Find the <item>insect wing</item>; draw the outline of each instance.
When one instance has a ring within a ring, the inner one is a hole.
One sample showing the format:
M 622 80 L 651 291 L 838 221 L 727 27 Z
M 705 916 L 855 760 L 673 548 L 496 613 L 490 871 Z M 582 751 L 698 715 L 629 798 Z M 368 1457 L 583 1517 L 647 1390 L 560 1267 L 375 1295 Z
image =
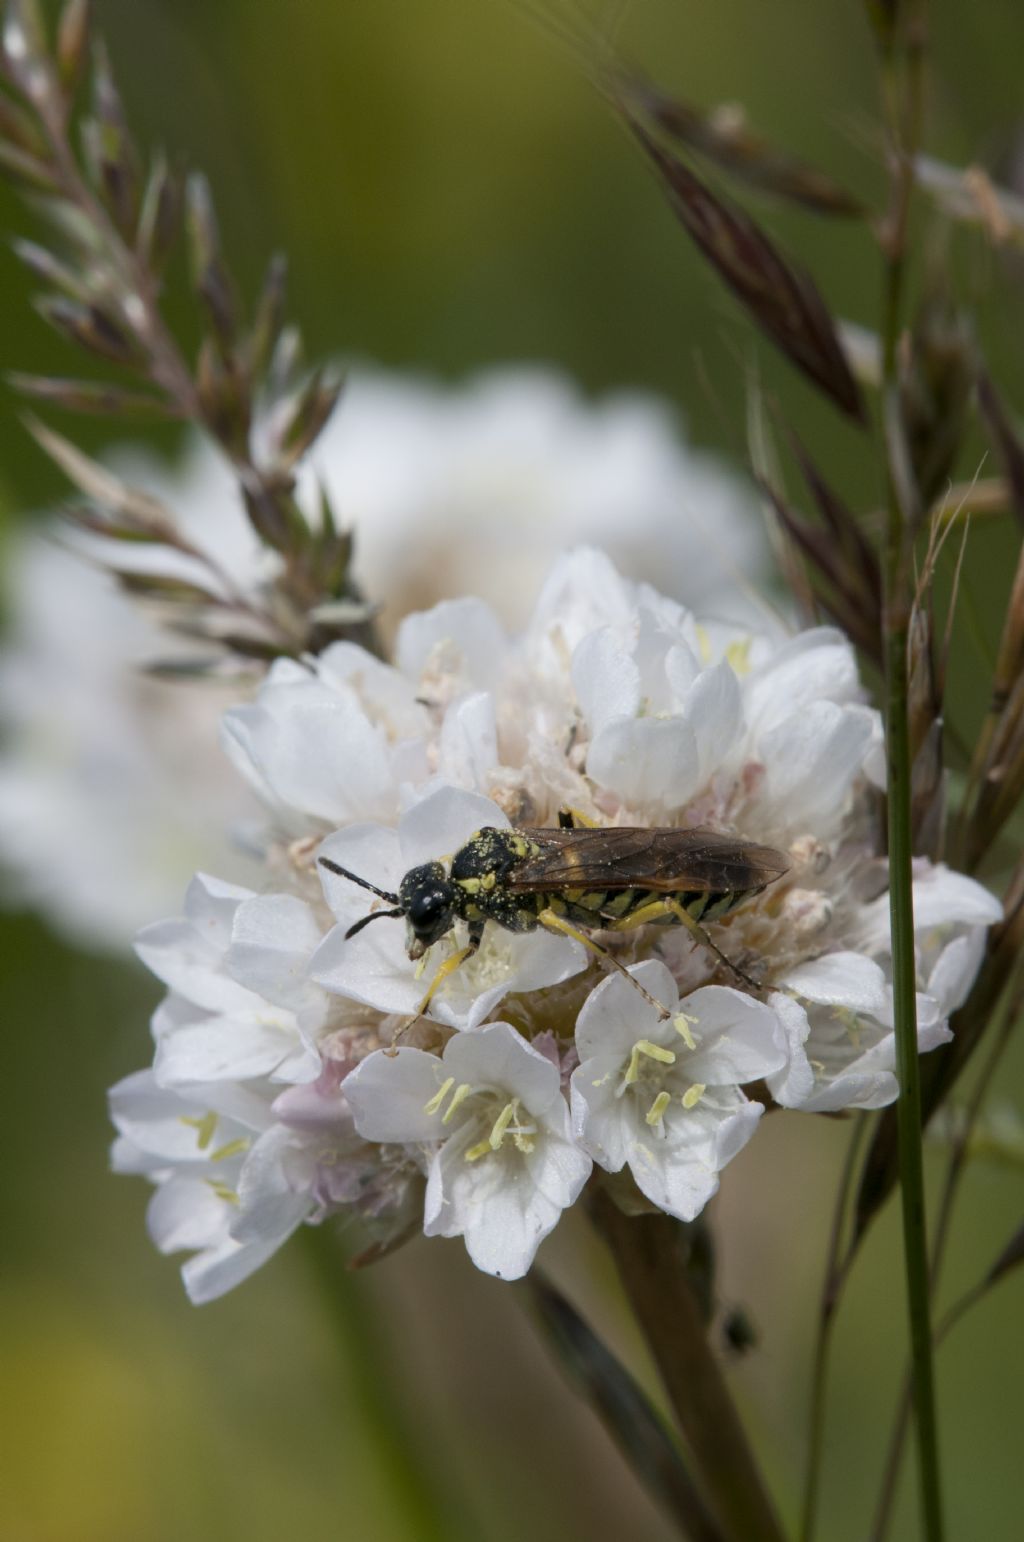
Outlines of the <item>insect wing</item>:
M 666 829 L 630 827 L 523 830 L 522 834 L 539 849 L 509 874 L 508 887 L 515 892 L 538 892 L 580 888 L 610 890 L 635 888 L 667 893 L 682 890 L 715 893 L 737 893 L 760 889 L 783 875 L 789 865 L 783 853 L 732 836 L 701 829 Z

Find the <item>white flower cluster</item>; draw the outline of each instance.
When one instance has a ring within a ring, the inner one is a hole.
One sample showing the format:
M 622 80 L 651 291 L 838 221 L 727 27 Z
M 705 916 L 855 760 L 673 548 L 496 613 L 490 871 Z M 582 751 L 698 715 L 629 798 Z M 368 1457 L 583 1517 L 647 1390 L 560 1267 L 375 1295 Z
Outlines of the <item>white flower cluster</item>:
M 865 703 L 850 645 L 832 629 L 774 636 L 696 617 L 649 587 L 624 581 L 604 555 L 582 548 L 555 563 L 523 637 L 512 642 L 483 601 L 447 601 L 402 623 L 393 665 L 343 643 L 307 663 L 278 662 L 254 702 L 226 713 L 224 744 L 268 811 L 268 873 L 261 895 L 197 877 L 183 919 L 147 929 L 138 950 L 170 991 L 154 1018 L 155 1065 L 113 1089 L 117 1166 L 155 1181 L 149 1226 L 159 1247 L 193 1252 L 183 1272 L 192 1298 L 205 1301 L 245 1277 L 302 1222 L 344 1212 L 379 1251 L 417 1230 L 462 1238 L 478 1267 L 509 1280 L 528 1270 L 538 1245 L 596 1170 L 628 1172 L 644 1202 L 691 1221 L 715 1192 L 723 1166 L 750 1140 L 767 1103 L 811 1111 L 879 1107 L 896 1097 L 885 864 L 878 856 L 877 797 L 881 737 L 877 714 Z M 462 921 L 418 958 L 410 958 L 404 920 L 389 916 L 348 935 L 372 911 L 396 907 L 318 863 L 322 856 L 392 897 L 411 868 L 450 857 L 480 829 L 551 826 L 566 806 L 601 826 L 708 827 L 783 850 L 788 873 L 708 929 L 738 974 L 680 925 L 602 933 L 623 969 L 613 974 L 576 939 L 539 929 L 517 934 L 488 922 L 478 951 L 442 979 L 424 1015 L 416 1015 L 428 985 L 466 939 Z M 915 877 L 921 1050 L 949 1038 L 948 1017 L 969 990 L 997 901 L 969 879 L 922 861 Z

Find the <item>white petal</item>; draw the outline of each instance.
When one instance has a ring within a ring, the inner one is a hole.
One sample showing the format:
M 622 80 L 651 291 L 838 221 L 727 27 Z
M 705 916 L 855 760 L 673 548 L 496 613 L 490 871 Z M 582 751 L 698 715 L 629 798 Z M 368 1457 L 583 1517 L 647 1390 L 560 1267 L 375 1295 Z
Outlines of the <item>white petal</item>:
M 829 836 L 836 827 L 845 811 L 851 785 L 859 774 L 872 739 L 875 716 L 869 709 L 853 706 L 841 707 L 827 701 L 819 701 L 790 717 L 757 740 L 757 750 L 765 768 L 763 785 L 755 800 L 781 831 Z
M 496 803 L 476 793 L 453 787 L 441 787 L 419 801 L 403 817 L 398 831 L 405 870 L 454 853 L 482 827 L 509 828 L 509 820 Z
M 670 1024 L 659 1023 L 659 1013 L 617 972 L 607 977 L 590 993 L 577 1018 L 575 1037 L 581 1060 L 611 1053 L 627 1058 L 638 1039 L 645 1038 L 672 1043 L 677 1035 Z M 657 960 L 647 960 L 628 971 L 651 995 L 673 1014 L 679 1006 L 678 992 L 674 978 L 664 964 Z
M 898 1095 L 898 1082 L 892 1073 L 882 1071 L 873 1073 L 848 1072 L 820 1085 L 816 1091 L 799 1104 L 790 1105 L 810 1113 L 827 1113 L 849 1108 L 875 1109 L 887 1106 L 895 1101 Z
M 211 954 L 209 946 L 186 921 L 176 922 L 161 922 L 143 929 L 136 941 L 135 950 L 142 962 L 164 983 L 192 1003 L 209 1011 L 249 1011 L 258 1005 L 258 998 L 224 973 L 222 959 Z
M 819 1004 L 839 1007 L 876 1016 L 884 1012 L 886 1001 L 886 982 L 884 973 L 877 963 L 857 953 L 841 951 L 826 955 L 798 966 L 777 983 L 803 998 Z
M 396 805 L 386 734 L 369 720 L 352 693 L 333 690 L 311 676 L 303 683 L 265 687 L 256 703 L 232 709 L 224 717 L 224 744 L 234 761 L 247 776 L 257 792 L 267 796 L 273 808 L 307 825 L 345 823 L 356 819 L 387 818 Z
M 629 1167 L 638 1186 L 651 1202 L 667 1213 L 687 1222 L 694 1220 L 717 1190 L 718 1176 L 713 1166 L 697 1158 L 687 1146 L 667 1140 L 652 1140 L 633 1143 L 629 1155 Z
M 779 1071 L 767 1078 L 767 1084 L 776 1102 L 785 1107 L 800 1107 L 813 1091 L 816 1077 L 809 1061 L 805 1047 L 810 1031 L 810 1024 L 806 1013 L 797 1001 L 780 991 L 770 994 L 769 1003 L 783 1029 L 787 1045 L 787 1062 Z
M 712 1086 L 723 1086 L 751 1081 L 778 1071 L 787 1062 L 786 1038 L 771 1007 L 731 987 L 707 986 L 682 999 L 681 1010 L 692 1020 L 691 1027 L 697 1049 L 680 1057 L 680 1063 L 689 1081 Z
M 623 1060 L 619 1053 L 613 1052 L 584 1059 L 573 1073 L 570 1085 L 572 1128 L 577 1141 L 604 1170 L 617 1173 L 624 1166 L 636 1129 L 635 1113 L 628 1098 L 618 1096 L 622 1075 Z
M 315 990 L 307 974 L 308 962 L 323 936 L 312 910 L 303 900 L 291 895 L 267 895 L 250 900 L 240 905 L 236 914 L 231 945 L 225 959 L 225 968 L 241 984 L 274 1004 L 296 1010 L 308 1003 Z
M 534 932 L 515 936 L 512 953 L 512 968 L 507 989 L 516 992 L 534 991 L 560 983 L 583 970 L 589 962 L 589 954 L 583 945 L 573 940 L 539 929 Z
M 822 628 L 798 634 L 774 653 L 771 660 L 748 676 L 743 686 L 747 715 L 752 729 L 760 734 L 766 733 L 815 703 L 827 700 L 839 704 L 857 701 L 860 691 L 855 655 L 848 642 L 835 630 Z
M 639 670 L 623 644 L 622 637 L 609 627 L 601 627 L 584 637 L 572 656 L 571 679 L 584 717 L 593 736 L 616 717 L 634 718 L 640 706 Z
M 1004 911 L 998 899 L 980 884 L 965 875 L 953 871 L 943 864 L 937 864 L 914 881 L 913 890 L 915 931 L 954 924 L 974 926 L 990 926 L 1002 920 Z
M 629 808 L 638 808 L 645 805 L 670 811 L 681 807 L 699 786 L 700 770 L 696 738 L 689 724 L 678 718 L 639 718 L 612 722 L 603 728 L 592 741 L 587 758 L 587 774 L 602 786 L 617 794 Z
M 489 1024 L 470 1034 L 461 1034 L 448 1042 L 444 1056 L 445 1072 L 477 1088 L 490 1088 L 519 1097 L 531 1112 L 540 1113 L 560 1097 L 560 1080 L 558 1071 L 548 1058 L 537 1051 L 508 1023 Z
M 719 1170 L 729 1163 L 748 1142 L 755 1131 L 764 1112 L 763 1106 L 757 1102 L 745 1101 L 735 1112 L 722 1121 L 716 1133 L 716 1160 Z
M 396 645 L 396 657 L 400 670 L 411 679 L 417 680 L 437 656 L 449 648 L 456 655 L 456 666 L 470 683 L 485 687 L 490 684 L 505 652 L 506 640 L 504 630 L 491 608 L 482 601 L 471 597 L 442 601 L 430 610 L 408 615 L 400 625 Z
M 375 1051 L 360 1063 L 344 1081 L 343 1086 L 359 1133 L 368 1141 L 412 1143 L 443 1138 L 447 1131 L 442 1121 L 443 1111 L 426 1112 L 426 1107 L 434 1098 L 449 1072 L 439 1057 L 409 1046 L 400 1046 L 394 1051 Z
M 943 948 L 930 973 L 927 984 L 928 994 L 938 1001 L 943 1015 L 947 1016 L 958 1010 L 965 1001 L 979 969 L 985 951 L 986 931 L 985 927 L 975 927 L 952 941 Z
M 266 1018 L 257 1020 L 235 1017 L 212 1017 L 202 1024 L 174 1031 L 160 1040 L 154 1063 L 154 1074 L 160 1085 L 170 1088 L 209 1083 L 223 1079 L 241 1081 L 260 1076 L 271 1076 L 285 1058 L 294 1053 L 297 1037 L 294 1023 L 285 1015 L 275 1017 L 268 1008 Z
M 269 1243 L 280 1245 L 302 1222 L 314 1207 L 310 1189 L 315 1169 L 311 1158 L 302 1163 L 301 1138 L 285 1127 L 273 1126 L 261 1136 L 245 1159 L 237 1187 L 239 1207 L 229 1229 L 233 1238 L 240 1243 Z M 301 1170 L 310 1187 L 297 1187 L 293 1180 L 297 1170 Z
M 227 1236 L 219 1245 L 198 1254 L 184 1265 L 181 1272 L 186 1291 L 192 1304 L 202 1305 L 220 1297 L 241 1283 L 262 1266 L 280 1246 L 280 1239 L 242 1244 Z
M 189 885 L 185 894 L 184 915 L 197 933 L 207 941 L 214 952 L 221 953 L 229 945 L 234 918 L 240 903 L 253 897 L 253 891 L 203 873 L 197 873 Z
M 352 881 L 334 873 L 319 862 L 319 857 L 327 857 L 356 876 L 369 882 L 379 889 L 396 893 L 406 869 L 396 830 L 375 824 L 356 824 L 329 836 L 319 845 L 317 870 L 327 903 L 345 929 L 372 910 L 384 908 L 386 904 Z
M 149 1234 L 156 1247 L 163 1253 L 204 1248 L 223 1240 L 226 1235 L 231 1208 L 230 1202 L 219 1197 L 204 1179 L 176 1175 L 163 1184 L 154 1192 L 147 1208 L 146 1221 Z
M 701 782 L 706 781 L 732 748 L 742 723 L 742 711 L 740 687 L 734 671 L 726 661 L 701 672 L 684 700 L 683 709 L 687 721 L 692 727 L 698 750 Z
M 480 692 L 462 698 L 449 707 L 443 720 L 438 749 L 438 774 L 446 782 L 472 790 L 485 787 L 499 760 L 493 697 L 488 693 Z

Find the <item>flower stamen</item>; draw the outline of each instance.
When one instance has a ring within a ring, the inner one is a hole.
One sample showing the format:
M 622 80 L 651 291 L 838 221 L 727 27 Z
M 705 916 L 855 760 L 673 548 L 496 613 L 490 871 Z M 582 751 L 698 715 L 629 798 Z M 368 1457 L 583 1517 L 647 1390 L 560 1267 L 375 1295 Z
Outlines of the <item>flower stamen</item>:
M 691 1028 L 698 1025 L 699 1019 L 684 1012 L 680 1012 L 673 1019 L 673 1026 L 682 1038 L 687 1048 L 692 1051 L 697 1047 Z
M 640 1076 L 640 1057 L 643 1056 L 665 1065 L 673 1065 L 677 1058 L 675 1052 L 646 1039 L 637 1040 L 633 1047 L 627 1069 L 624 1075 L 624 1085 L 628 1086 L 636 1083 Z
M 219 1119 L 218 1114 L 211 1110 L 201 1116 L 181 1116 L 180 1122 L 196 1130 L 198 1148 L 203 1151 L 210 1145 L 213 1139 Z
M 662 1089 L 655 1098 L 645 1116 L 645 1120 L 648 1125 L 661 1131 L 664 1114 L 671 1101 L 670 1093 Z

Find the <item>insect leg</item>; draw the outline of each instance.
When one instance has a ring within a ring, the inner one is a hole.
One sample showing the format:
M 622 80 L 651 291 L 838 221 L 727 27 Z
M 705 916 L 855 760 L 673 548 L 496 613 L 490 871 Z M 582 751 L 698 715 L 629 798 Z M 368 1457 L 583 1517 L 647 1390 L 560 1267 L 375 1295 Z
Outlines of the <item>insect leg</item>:
M 432 999 L 445 980 L 458 969 L 465 960 L 473 955 L 479 946 L 480 938 L 471 936 L 467 945 L 453 954 L 441 964 L 434 976 L 425 995 L 418 1006 L 417 1016 L 424 1015 Z
M 611 951 L 549 908 L 539 913 L 538 922 L 547 929 L 567 936 L 579 942 L 617 969 L 658 1013 L 661 1020 L 666 1021 L 672 1017 L 672 1012 L 646 990 Z
M 684 926 L 695 940 L 712 952 L 730 972 L 752 991 L 760 992 L 761 986 L 745 973 L 722 952 L 703 928 L 678 901 L 667 896 L 650 902 L 628 916 L 607 923 L 607 930 L 627 931 L 660 919 L 670 916 Z

